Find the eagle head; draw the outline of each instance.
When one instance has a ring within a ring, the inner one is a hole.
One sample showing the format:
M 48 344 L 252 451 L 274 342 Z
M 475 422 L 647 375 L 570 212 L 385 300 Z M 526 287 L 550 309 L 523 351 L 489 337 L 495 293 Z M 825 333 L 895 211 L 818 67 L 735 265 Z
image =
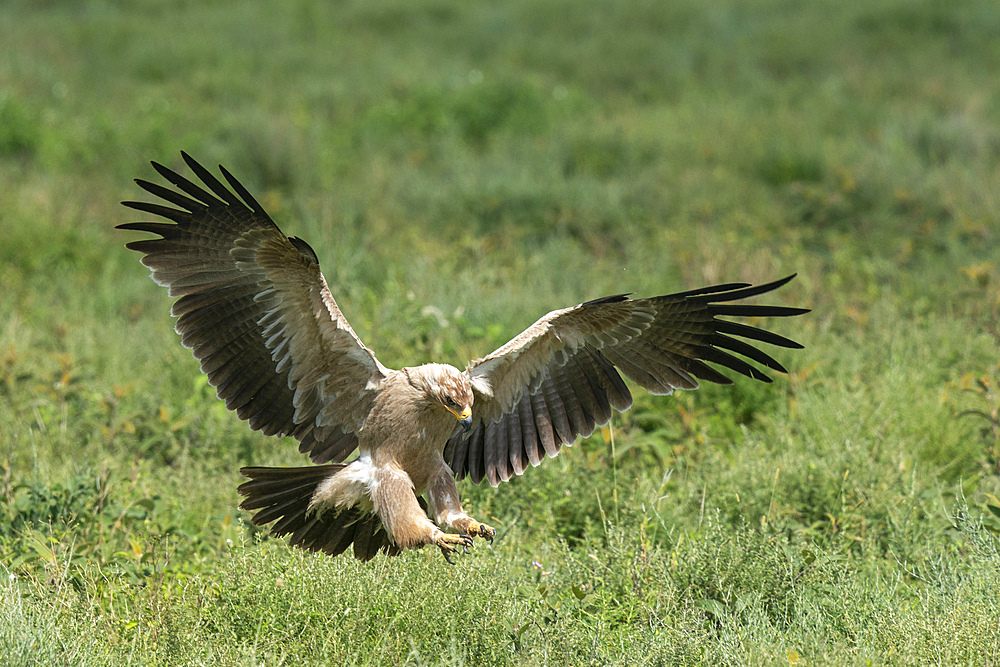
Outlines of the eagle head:
M 467 432 L 472 425 L 472 407 L 474 399 L 471 383 L 466 375 L 455 367 L 445 364 L 430 363 L 415 368 L 407 369 L 410 382 L 415 388 L 424 392 L 427 400 L 433 404 L 441 406 L 455 417 Z

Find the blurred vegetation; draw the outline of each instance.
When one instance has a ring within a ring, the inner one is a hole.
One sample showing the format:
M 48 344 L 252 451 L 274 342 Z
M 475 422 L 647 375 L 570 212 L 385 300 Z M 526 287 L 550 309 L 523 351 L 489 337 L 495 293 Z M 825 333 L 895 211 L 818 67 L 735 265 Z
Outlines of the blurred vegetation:
M 0 8 L 0 646 L 9 664 L 585 664 L 807 664 L 942 663 L 995 664 L 1000 658 L 1000 274 L 1000 49 L 1000 7 L 986 0 L 788 3 L 771 0 L 583 2 L 165 2 L 161 0 L 7 0 Z M 251 188 L 285 231 L 310 241 L 344 313 L 385 364 L 395 367 L 436 360 L 460 365 L 495 348 L 550 309 L 613 293 L 659 294 L 721 281 L 800 277 L 771 299 L 815 309 L 808 316 L 772 325 L 807 348 L 778 355 L 792 372 L 769 386 L 748 381 L 655 399 L 638 391 L 635 408 L 556 459 L 497 489 L 460 486 L 467 507 L 501 528 L 501 538 L 449 567 L 431 549 L 365 564 L 295 552 L 247 526 L 235 493 L 241 464 L 301 465 L 294 443 L 263 439 L 226 411 L 172 331 L 168 301 L 112 227 L 134 218 L 116 202 L 139 195 L 130 178 L 153 178 L 148 159 L 178 166 L 181 148 L 208 163 L 223 163 Z

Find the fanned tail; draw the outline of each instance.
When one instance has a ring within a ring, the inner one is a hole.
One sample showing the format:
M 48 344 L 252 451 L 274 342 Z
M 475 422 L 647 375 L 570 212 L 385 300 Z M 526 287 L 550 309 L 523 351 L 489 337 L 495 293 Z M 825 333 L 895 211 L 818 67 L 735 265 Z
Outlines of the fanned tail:
M 380 550 L 395 556 L 401 551 L 387 536 L 378 515 L 353 507 L 336 513 L 328 511 L 321 514 L 307 511 L 314 492 L 321 482 L 345 467 L 344 463 L 301 467 L 244 467 L 239 471 L 251 480 L 238 487 L 240 494 L 246 497 L 239 507 L 246 510 L 258 510 L 251 519 L 255 525 L 261 526 L 274 522 L 269 531 L 276 536 L 291 535 L 290 545 L 306 550 L 323 552 L 335 557 L 354 544 L 353 555 L 361 561 L 371 560 Z

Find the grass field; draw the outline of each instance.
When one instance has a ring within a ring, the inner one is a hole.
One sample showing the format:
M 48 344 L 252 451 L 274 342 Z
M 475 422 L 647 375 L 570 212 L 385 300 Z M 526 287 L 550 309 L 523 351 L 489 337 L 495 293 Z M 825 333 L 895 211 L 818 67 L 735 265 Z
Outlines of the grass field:
M 587 664 L 999 664 L 1000 658 L 1000 97 L 1000 5 L 989 0 L 586 2 L 515 0 L 507 2 L 216 2 L 9 0 L 0 7 L 0 661 L 10 665 Z M 548 310 L 613 293 L 661 294 L 723 281 L 759 282 L 799 272 L 770 302 L 813 308 L 808 316 L 768 324 L 807 347 L 777 355 L 792 372 L 768 386 L 749 380 L 656 398 L 636 389 L 636 407 L 558 457 L 495 490 L 461 483 L 464 505 L 501 530 L 499 539 L 448 566 L 434 548 L 365 563 L 297 552 L 249 527 L 236 493 L 241 465 L 302 465 L 294 442 L 263 438 L 224 409 L 173 332 L 167 294 L 152 283 L 114 224 L 140 219 L 117 202 L 141 196 L 131 178 L 154 178 L 150 158 L 178 168 L 182 148 L 207 164 L 223 163 L 254 191 L 283 229 L 312 243 L 339 304 L 363 340 L 392 368 L 436 359 L 458 365 L 494 349 Z

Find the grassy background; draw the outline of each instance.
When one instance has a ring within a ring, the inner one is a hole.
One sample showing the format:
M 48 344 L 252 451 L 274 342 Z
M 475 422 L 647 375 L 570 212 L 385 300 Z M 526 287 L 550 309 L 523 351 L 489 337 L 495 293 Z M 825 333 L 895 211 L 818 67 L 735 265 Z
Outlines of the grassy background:
M 790 3 L 772 0 L 585 2 L 213 2 L 7 0 L 0 12 L 0 650 L 9 664 L 638 664 L 711 663 L 766 664 L 997 663 L 1000 658 L 1000 332 L 1000 78 L 1000 6 L 987 0 Z M 636 407 L 601 432 L 501 488 L 459 487 L 473 513 L 501 528 L 501 538 L 449 567 L 430 549 L 368 564 L 300 553 L 250 530 L 236 506 L 240 464 L 301 465 L 293 443 L 264 439 L 226 412 L 172 332 L 168 301 L 112 226 L 136 218 L 116 203 L 139 195 L 130 178 L 153 176 L 148 159 L 178 167 L 180 148 L 209 164 L 224 162 L 261 200 L 284 229 L 311 242 L 344 313 L 386 365 L 465 361 L 493 349 L 548 310 L 611 293 L 657 294 L 729 280 L 762 281 L 797 271 L 800 277 L 773 298 L 815 312 L 773 327 L 807 346 L 779 356 L 793 372 L 769 387 L 748 381 L 655 399 L 638 391 Z

